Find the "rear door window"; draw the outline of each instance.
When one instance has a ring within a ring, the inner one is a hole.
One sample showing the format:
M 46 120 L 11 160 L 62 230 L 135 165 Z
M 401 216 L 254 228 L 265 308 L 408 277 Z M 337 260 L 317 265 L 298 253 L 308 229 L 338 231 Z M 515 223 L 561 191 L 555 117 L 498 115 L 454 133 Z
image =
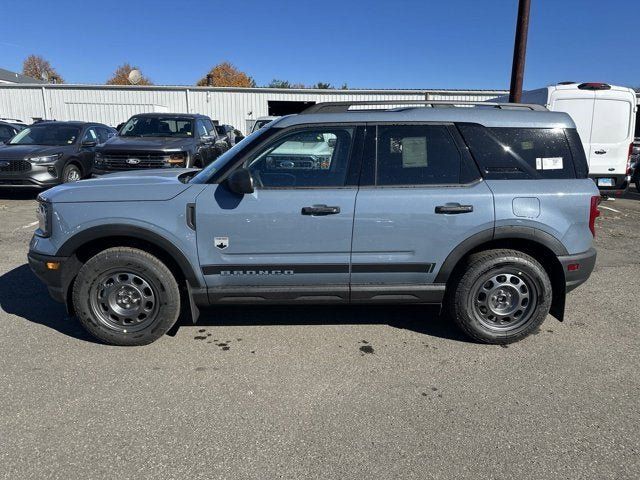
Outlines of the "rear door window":
M 470 124 L 458 125 L 461 132 L 470 148 L 472 154 L 487 179 L 530 179 L 534 178 L 561 179 L 576 178 L 572 155 L 564 129 L 556 128 L 486 128 L 480 125 Z
M 445 125 L 382 125 L 378 127 L 377 142 L 377 156 L 376 185 L 431 185 L 456 184 L 460 182 L 461 155 Z

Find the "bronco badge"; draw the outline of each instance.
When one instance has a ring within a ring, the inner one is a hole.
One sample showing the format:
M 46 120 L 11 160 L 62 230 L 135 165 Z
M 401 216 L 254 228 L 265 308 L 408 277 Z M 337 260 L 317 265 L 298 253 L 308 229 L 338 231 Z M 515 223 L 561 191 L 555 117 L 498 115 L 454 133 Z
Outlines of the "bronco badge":
M 215 237 L 214 240 L 215 247 L 221 250 L 223 250 L 227 248 L 229 244 L 229 240 L 228 237 Z

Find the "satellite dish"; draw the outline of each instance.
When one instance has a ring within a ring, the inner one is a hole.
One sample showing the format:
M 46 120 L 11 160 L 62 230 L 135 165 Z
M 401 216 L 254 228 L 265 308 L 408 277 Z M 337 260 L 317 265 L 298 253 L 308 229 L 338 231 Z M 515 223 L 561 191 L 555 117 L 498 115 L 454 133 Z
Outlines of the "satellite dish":
M 142 76 L 141 72 L 137 69 L 132 69 L 134 70 L 131 70 L 128 76 L 128 79 L 130 83 L 134 85 L 138 84 L 141 80 Z

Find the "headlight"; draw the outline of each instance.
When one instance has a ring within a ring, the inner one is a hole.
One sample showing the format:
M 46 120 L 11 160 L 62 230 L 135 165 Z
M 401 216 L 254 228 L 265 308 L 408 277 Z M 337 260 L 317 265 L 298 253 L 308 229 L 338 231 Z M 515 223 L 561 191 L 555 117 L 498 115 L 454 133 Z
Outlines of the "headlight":
M 38 221 L 38 228 L 35 232 L 36 235 L 40 237 L 48 237 L 51 235 L 52 207 L 51 203 L 45 201 L 38 197 L 38 204 L 36 212 L 36 216 Z
M 187 156 L 186 152 L 179 152 L 177 153 L 173 153 L 169 155 L 169 164 L 173 166 L 182 166 L 186 164 Z
M 34 157 L 26 158 L 27 161 L 33 163 L 38 164 L 55 162 L 57 160 L 63 155 L 61 154 L 54 154 L 56 155 L 51 155 Z

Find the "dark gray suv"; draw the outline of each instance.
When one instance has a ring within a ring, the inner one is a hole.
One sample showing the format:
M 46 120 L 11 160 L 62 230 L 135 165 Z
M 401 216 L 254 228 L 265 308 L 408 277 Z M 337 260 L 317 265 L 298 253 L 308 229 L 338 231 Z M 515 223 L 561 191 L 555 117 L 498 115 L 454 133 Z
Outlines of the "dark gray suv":
M 48 187 L 81 179 L 91 176 L 96 146 L 118 133 L 113 128 L 97 123 L 77 122 L 45 121 L 30 126 L 22 130 L 0 147 L 0 187 Z

